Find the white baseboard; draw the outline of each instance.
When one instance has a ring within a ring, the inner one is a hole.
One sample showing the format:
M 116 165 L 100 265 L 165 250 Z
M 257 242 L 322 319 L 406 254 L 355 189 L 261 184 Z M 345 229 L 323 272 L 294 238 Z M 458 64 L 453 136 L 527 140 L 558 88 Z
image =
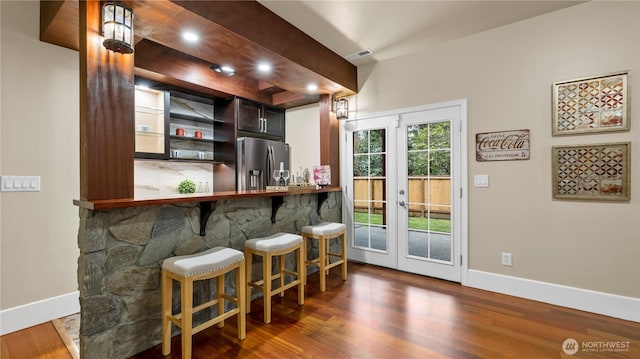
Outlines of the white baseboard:
M 39 324 L 58 318 L 63 317 L 80 312 L 79 297 L 79 291 L 74 292 L 15 307 L 0 311 L 0 336 Z
M 467 286 L 547 303 L 632 321 L 640 322 L 640 298 L 628 297 L 572 287 L 504 275 L 470 269 L 467 274 Z

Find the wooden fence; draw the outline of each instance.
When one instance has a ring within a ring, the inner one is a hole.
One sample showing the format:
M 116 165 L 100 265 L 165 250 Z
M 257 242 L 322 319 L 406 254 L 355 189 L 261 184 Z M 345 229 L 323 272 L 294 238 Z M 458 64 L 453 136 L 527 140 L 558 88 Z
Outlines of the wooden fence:
M 450 214 L 451 206 L 450 177 L 439 178 L 417 177 L 409 177 L 408 182 L 407 195 L 405 195 L 405 203 L 408 198 L 409 206 L 410 216 L 415 217 L 449 218 Z M 356 212 L 366 212 L 369 210 L 368 205 L 371 205 L 371 213 L 384 213 L 384 207 L 385 195 L 384 197 L 386 183 L 384 178 L 378 177 L 373 177 L 369 178 L 354 178 L 354 204 Z M 366 201 L 373 201 L 372 203 L 364 202 Z

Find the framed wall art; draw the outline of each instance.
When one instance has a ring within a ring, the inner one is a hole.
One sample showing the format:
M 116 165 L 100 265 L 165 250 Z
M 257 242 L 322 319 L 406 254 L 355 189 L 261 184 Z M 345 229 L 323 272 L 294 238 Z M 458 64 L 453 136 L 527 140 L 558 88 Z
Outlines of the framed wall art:
M 559 199 L 598 200 L 625 201 L 630 200 L 630 143 L 626 142 L 601 144 L 552 146 L 552 155 L 553 197 Z
M 523 130 L 504 131 L 485 133 L 480 133 L 476 134 L 476 160 L 480 162 L 491 161 L 526 160 L 530 159 L 530 132 L 527 128 Z
M 567 135 L 600 132 L 630 130 L 630 101 L 628 87 L 628 71 L 553 83 L 552 90 L 552 107 L 553 126 L 552 131 L 553 135 Z

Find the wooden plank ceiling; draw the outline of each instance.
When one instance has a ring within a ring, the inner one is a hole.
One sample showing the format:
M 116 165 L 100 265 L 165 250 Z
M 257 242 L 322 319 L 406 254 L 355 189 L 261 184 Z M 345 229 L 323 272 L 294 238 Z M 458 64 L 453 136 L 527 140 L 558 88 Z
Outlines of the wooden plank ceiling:
M 284 108 L 319 102 L 320 95 L 348 96 L 357 93 L 357 71 L 355 66 L 344 59 L 255 1 L 186 1 L 150 0 L 146 1 L 124 1 L 126 5 L 134 9 L 135 53 L 135 70 L 137 75 L 165 83 L 220 97 L 235 95 Z M 40 40 L 75 50 L 79 49 L 78 0 L 41 1 L 41 19 Z M 209 68 L 211 64 L 230 65 L 236 70 L 236 75 L 229 77 L 213 71 Z M 189 44 L 182 39 L 182 33 L 185 29 L 197 33 L 200 39 L 197 44 Z M 270 74 L 262 74 L 256 70 L 259 61 L 269 62 L 273 68 Z M 306 89 L 309 83 L 317 84 L 318 90 L 311 92 Z

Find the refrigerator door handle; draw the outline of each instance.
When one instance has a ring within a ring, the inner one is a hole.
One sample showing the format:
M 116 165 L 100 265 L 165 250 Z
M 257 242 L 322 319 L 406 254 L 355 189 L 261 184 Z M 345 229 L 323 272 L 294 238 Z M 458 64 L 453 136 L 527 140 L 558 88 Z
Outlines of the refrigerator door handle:
M 273 149 L 271 145 L 267 146 L 267 154 L 266 163 L 265 186 L 269 184 L 271 180 L 273 169 L 274 171 L 274 160 Z

